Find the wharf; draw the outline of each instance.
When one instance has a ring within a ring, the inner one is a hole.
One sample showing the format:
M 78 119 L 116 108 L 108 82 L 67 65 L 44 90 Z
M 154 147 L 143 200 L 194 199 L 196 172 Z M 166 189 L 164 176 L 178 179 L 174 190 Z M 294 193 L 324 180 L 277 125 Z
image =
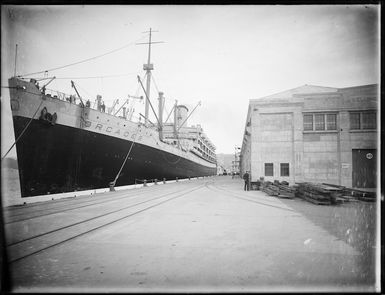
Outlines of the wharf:
M 331 208 L 314 206 L 310 210 L 318 210 L 319 222 L 315 222 L 301 211 L 310 207 L 306 202 L 296 199 L 280 199 L 268 196 L 260 191 L 243 191 L 243 181 L 225 175 L 128 190 L 112 192 L 5 208 L 4 212 L 9 272 L 8 281 L 13 292 L 205 292 L 278 292 L 282 291 L 319 292 L 376 291 L 373 254 L 373 244 L 367 245 L 366 250 L 357 246 L 356 242 L 325 227 L 331 223 L 330 217 L 321 215 Z M 341 216 L 338 227 L 342 227 L 343 221 Z M 348 206 L 368 206 L 355 203 Z M 340 207 L 341 210 L 351 210 L 347 207 Z M 345 224 L 349 229 L 352 224 Z

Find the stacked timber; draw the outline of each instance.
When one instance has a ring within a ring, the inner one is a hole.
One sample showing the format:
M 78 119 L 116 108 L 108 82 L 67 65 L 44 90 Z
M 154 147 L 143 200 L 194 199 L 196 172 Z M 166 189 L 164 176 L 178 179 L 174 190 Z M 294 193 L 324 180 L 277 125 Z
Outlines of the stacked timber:
M 358 199 L 360 201 L 371 202 L 375 202 L 376 200 L 376 193 L 374 192 L 368 192 L 356 189 L 351 188 L 347 188 L 345 189 L 346 193 L 350 193 L 351 196 Z
M 335 187 L 341 190 L 342 192 L 341 198 L 347 199 L 350 201 L 354 201 L 375 202 L 376 200 L 376 193 L 374 192 L 370 192 L 357 189 L 350 188 L 343 186 L 336 185 L 332 184 L 324 183 L 322 184 L 334 187 Z
M 341 203 L 344 201 L 340 197 L 341 193 L 340 189 L 322 184 L 314 183 L 304 182 L 302 183 L 298 183 L 298 187 L 297 189 L 296 196 L 312 203 L 319 205 L 328 205 Z
M 312 183 L 308 182 L 298 183 L 294 186 L 289 186 L 289 183 L 284 181 L 280 182 L 277 179 L 272 182 L 261 179 L 260 184 L 260 189 L 268 195 L 283 198 L 292 198 L 297 197 L 318 205 L 332 205 L 355 201 L 359 201 L 372 202 L 376 201 L 376 193 L 346 187 L 327 183 Z
M 265 192 L 267 194 L 271 196 L 274 196 L 282 198 L 294 198 L 296 189 L 292 187 L 291 188 L 287 182 L 280 182 L 276 180 L 275 179 L 273 183 L 269 181 L 263 181 L 261 184 L 261 190 Z
M 263 181 L 261 184 L 261 190 L 270 196 L 277 196 L 279 195 L 279 191 L 277 189 L 273 184 L 272 182 L 268 181 Z
M 285 181 L 280 182 L 276 180 L 274 182 L 274 186 L 276 186 L 279 190 L 279 197 L 287 198 L 291 198 L 291 199 L 295 197 L 296 187 L 293 187 L 289 186 L 289 183 Z

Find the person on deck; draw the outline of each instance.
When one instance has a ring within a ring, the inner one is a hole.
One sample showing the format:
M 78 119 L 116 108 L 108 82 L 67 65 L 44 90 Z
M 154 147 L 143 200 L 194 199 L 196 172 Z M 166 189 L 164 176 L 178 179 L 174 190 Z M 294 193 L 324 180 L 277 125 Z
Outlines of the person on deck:
M 98 111 L 102 111 L 101 105 L 102 101 L 102 97 L 101 95 L 97 95 L 96 102 L 97 100 L 97 109 Z

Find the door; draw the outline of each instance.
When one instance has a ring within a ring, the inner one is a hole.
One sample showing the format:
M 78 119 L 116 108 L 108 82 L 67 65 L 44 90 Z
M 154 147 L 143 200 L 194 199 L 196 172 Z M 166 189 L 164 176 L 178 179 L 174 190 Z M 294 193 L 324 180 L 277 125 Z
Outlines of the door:
M 377 157 L 375 149 L 352 149 L 352 169 L 353 167 L 352 179 L 353 187 L 360 188 L 376 188 L 377 168 Z

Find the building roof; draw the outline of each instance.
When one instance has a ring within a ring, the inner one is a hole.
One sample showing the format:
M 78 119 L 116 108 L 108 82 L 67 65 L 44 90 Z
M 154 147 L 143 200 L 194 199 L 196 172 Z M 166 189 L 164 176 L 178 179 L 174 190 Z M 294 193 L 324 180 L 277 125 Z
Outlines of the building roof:
M 376 90 L 377 90 L 378 84 L 366 84 L 368 85 L 363 85 L 347 87 L 339 88 L 339 91 L 343 91 L 354 90 L 352 91 L 361 90 L 365 90 L 369 88 Z
M 256 99 L 251 99 L 250 102 L 257 102 L 274 100 L 279 99 L 286 99 L 291 98 L 296 94 L 309 94 L 337 92 L 338 88 L 320 86 L 310 85 L 305 84 L 305 85 L 295 88 L 291 89 L 271 95 Z

